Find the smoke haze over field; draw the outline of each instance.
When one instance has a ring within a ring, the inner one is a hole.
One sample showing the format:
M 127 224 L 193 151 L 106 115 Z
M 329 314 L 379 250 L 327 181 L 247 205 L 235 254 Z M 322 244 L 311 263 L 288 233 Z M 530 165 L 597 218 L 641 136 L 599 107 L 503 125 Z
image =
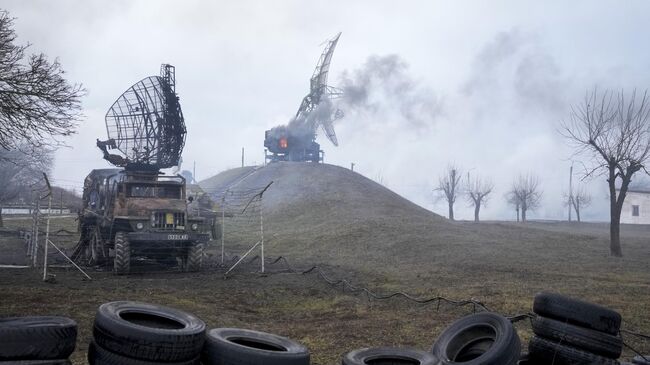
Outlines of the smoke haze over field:
M 13 15 L 19 43 L 32 43 L 31 51 L 58 57 L 72 82 L 82 82 L 89 91 L 84 104 L 86 118 L 76 135 L 67 141 L 72 148 L 59 150 L 54 168 L 54 183 L 79 190 L 84 176 L 93 168 L 107 167 L 95 145 L 96 138 L 105 139 L 104 113 L 121 93 L 143 77 L 157 74 L 161 62 L 176 65 L 177 87 L 188 130 L 183 169 L 189 169 L 195 160 L 198 180 L 239 165 L 241 148 L 245 147 L 247 164 L 262 163 L 264 130 L 289 122 L 309 88 L 309 80 L 324 40 L 342 30 L 342 34 L 333 58 L 328 82 L 347 91 L 345 97 L 336 101 L 346 115 L 334 125 L 341 145 L 333 147 L 320 130 L 318 140 L 325 152 L 325 162 L 348 167 L 354 161 L 355 170 L 384 184 L 422 206 L 445 215 L 445 205 L 434 201 L 433 190 L 439 176 L 450 162 L 460 167 L 465 175 L 490 177 L 496 188 L 481 217 L 488 219 L 514 219 L 514 211 L 506 205 L 504 195 L 517 174 L 531 172 L 539 174 L 544 195 L 541 208 L 529 217 L 559 219 L 567 216 L 562 197 L 568 186 L 571 151 L 557 131 L 562 120 L 568 117 L 570 105 L 581 101 L 586 91 L 594 87 L 615 89 L 650 88 L 650 49 L 638 42 L 648 37 L 647 16 L 650 6 L 647 1 L 559 1 L 531 2 L 500 0 L 488 3 L 474 2 L 411 1 L 397 6 L 391 1 L 328 2 L 307 4 L 297 0 L 272 2 L 143 1 L 4 0 L 1 6 Z M 600 177 L 583 182 L 593 196 L 593 206 L 582 213 L 586 219 L 606 220 L 608 213 L 604 178 Z M 457 219 L 472 219 L 472 211 L 461 198 L 457 203 Z

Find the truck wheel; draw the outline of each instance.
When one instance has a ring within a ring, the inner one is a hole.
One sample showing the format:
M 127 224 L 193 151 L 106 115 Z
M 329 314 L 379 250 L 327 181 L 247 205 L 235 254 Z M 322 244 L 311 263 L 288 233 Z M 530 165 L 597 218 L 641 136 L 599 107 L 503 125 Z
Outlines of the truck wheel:
M 100 265 L 104 263 L 107 256 L 105 251 L 105 247 L 102 241 L 98 228 L 94 228 L 90 233 L 88 243 L 88 250 L 87 257 L 89 265 Z
M 194 243 L 188 248 L 185 261 L 185 271 L 189 272 L 193 272 L 200 271 L 202 266 L 204 251 L 204 243 Z
M 114 248 L 115 252 L 114 265 L 114 269 L 115 273 L 120 274 L 128 273 L 130 270 L 130 258 L 131 254 L 130 245 L 125 233 L 121 231 L 115 234 L 115 243 Z

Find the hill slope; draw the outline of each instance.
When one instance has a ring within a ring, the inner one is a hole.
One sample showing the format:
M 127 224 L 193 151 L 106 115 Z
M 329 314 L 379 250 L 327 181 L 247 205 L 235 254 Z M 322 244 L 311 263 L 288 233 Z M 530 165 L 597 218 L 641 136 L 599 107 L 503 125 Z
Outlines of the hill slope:
M 608 257 L 608 236 L 589 223 L 554 225 L 534 223 L 520 224 L 509 222 L 451 222 L 412 203 L 380 185 L 350 170 L 330 165 L 278 163 L 253 171 L 240 170 L 235 189 L 252 189 L 275 181 L 264 197 L 264 222 L 267 256 L 285 256 L 300 267 L 319 263 L 344 274 L 346 278 L 385 290 L 400 288 L 418 292 L 428 290 L 453 297 L 490 296 L 491 300 L 514 309 L 516 304 L 542 290 L 554 290 L 596 300 L 599 293 L 616 293 L 621 300 L 608 300 L 603 303 L 634 312 L 633 304 L 625 303 L 625 297 L 647 291 L 650 278 L 647 263 L 650 259 L 647 239 L 650 227 L 623 228 L 622 237 L 626 257 L 621 260 Z M 238 175 L 230 170 L 200 183 L 207 191 L 222 188 L 217 182 L 225 181 L 223 174 Z M 241 253 L 252 244 L 250 240 L 239 245 L 226 239 L 227 252 Z M 648 293 L 642 300 L 650 300 Z

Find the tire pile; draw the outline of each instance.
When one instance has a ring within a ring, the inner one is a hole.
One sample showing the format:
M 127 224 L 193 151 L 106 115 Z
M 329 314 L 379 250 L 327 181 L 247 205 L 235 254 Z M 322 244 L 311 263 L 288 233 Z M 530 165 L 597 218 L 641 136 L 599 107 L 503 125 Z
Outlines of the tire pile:
M 533 311 L 536 315 L 532 321 L 534 336 L 528 345 L 528 354 L 521 354 L 521 342 L 515 328 L 508 318 L 495 313 L 483 312 L 464 317 L 454 322 L 441 333 L 429 351 L 390 347 L 365 348 L 352 351 L 344 355 L 341 365 L 523 365 L 527 364 L 548 365 L 581 365 L 591 364 L 618 365 L 623 344 L 619 333 L 622 316 L 608 308 L 550 293 L 540 293 L 535 297 Z M 306 347 L 288 338 L 268 333 L 236 328 L 218 328 L 207 331 L 205 323 L 194 315 L 172 308 L 137 302 L 120 301 L 103 304 L 98 308 L 93 327 L 93 337 L 88 350 L 89 365 L 151 365 L 156 364 L 181 365 L 310 365 L 310 353 Z M 69 365 L 68 356 L 74 351 L 78 327 L 72 319 L 58 317 L 25 317 L 0 319 L 0 365 Z M 648 361 L 639 356 L 632 361 L 636 365 L 650 365 Z
M 155 364 L 182 365 L 202 364 L 207 365 L 252 365 L 256 364 L 275 365 L 309 365 L 310 361 L 309 351 L 303 346 L 289 339 L 271 334 L 249 330 L 230 328 L 221 328 L 213 329 L 206 333 L 205 323 L 195 316 L 172 308 L 143 303 L 122 301 L 103 304 L 98 309 L 93 328 L 93 340 L 89 346 L 88 361 L 90 365 L 151 365 Z
M 540 293 L 534 298 L 533 311 L 537 316 L 532 320 L 532 326 L 535 336 L 529 341 L 529 355 L 531 359 L 560 365 L 565 364 L 579 365 L 586 364 L 616 365 L 623 349 L 623 341 L 619 334 L 621 322 L 620 314 L 610 309 L 594 304 L 551 293 Z
M 88 355 L 89 365 L 150 365 L 164 363 L 182 365 L 199 364 L 205 338 L 205 323 L 193 315 L 176 309 L 144 303 L 124 301 L 117 301 L 103 304 L 98 308 L 93 327 L 93 339 L 89 346 Z
M 0 318 L 0 364 L 31 365 L 70 365 L 68 358 L 75 349 L 77 334 L 77 323 L 71 319 L 63 317 L 42 316 L 38 317 L 28 317 Z

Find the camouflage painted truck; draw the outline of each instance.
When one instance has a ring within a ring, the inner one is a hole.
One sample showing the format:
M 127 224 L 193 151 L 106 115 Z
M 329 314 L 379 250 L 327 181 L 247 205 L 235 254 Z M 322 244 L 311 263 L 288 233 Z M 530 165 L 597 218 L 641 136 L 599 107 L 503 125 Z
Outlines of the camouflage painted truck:
M 195 271 L 200 269 L 205 245 L 209 238 L 209 226 L 205 217 L 201 217 L 198 204 L 193 204 L 198 209 L 188 209 L 188 204 L 192 205 L 192 198 L 187 196 L 186 180 L 180 175 L 164 175 L 163 169 L 180 169 L 187 131 L 176 88 L 175 67 L 164 63 L 160 69 L 160 76 L 149 76 L 132 85 L 115 101 L 106 114 L 105 121 L 108 138 L 103 141 L 97 140 L 97 147 L 102 151 L 104 159 L 117 168 L 93 170 L 84 181 L 83 207 L 79 215 L 80 239 L 72 258 L 93 265 L 112 263 L 115 273 L 129 273 L 133 259 L 150 259 L 166 264 L 177 264 L 179 260 L 184 270 Z
M 209 239 L 212 221 L 205 217 L 192 215 L 193 209 L 188 209 L 188 205 L 192 203 L 193 197 L 186 195 L 186 181 L 181 175 L 165 176 L 156 171 L 132 171 L 113 169 L 95 169 L 84 179 L 83 208 L 79 215 L 80 247 L 84 247 L 83 255 L 88 264 L 93 265 L 112 264 L 115 273 L 129 273 L 133 259 L 150 260 L 167 264 L 179 263 L 184 271 L 197 271 L 201 268 L 205 246 Z

